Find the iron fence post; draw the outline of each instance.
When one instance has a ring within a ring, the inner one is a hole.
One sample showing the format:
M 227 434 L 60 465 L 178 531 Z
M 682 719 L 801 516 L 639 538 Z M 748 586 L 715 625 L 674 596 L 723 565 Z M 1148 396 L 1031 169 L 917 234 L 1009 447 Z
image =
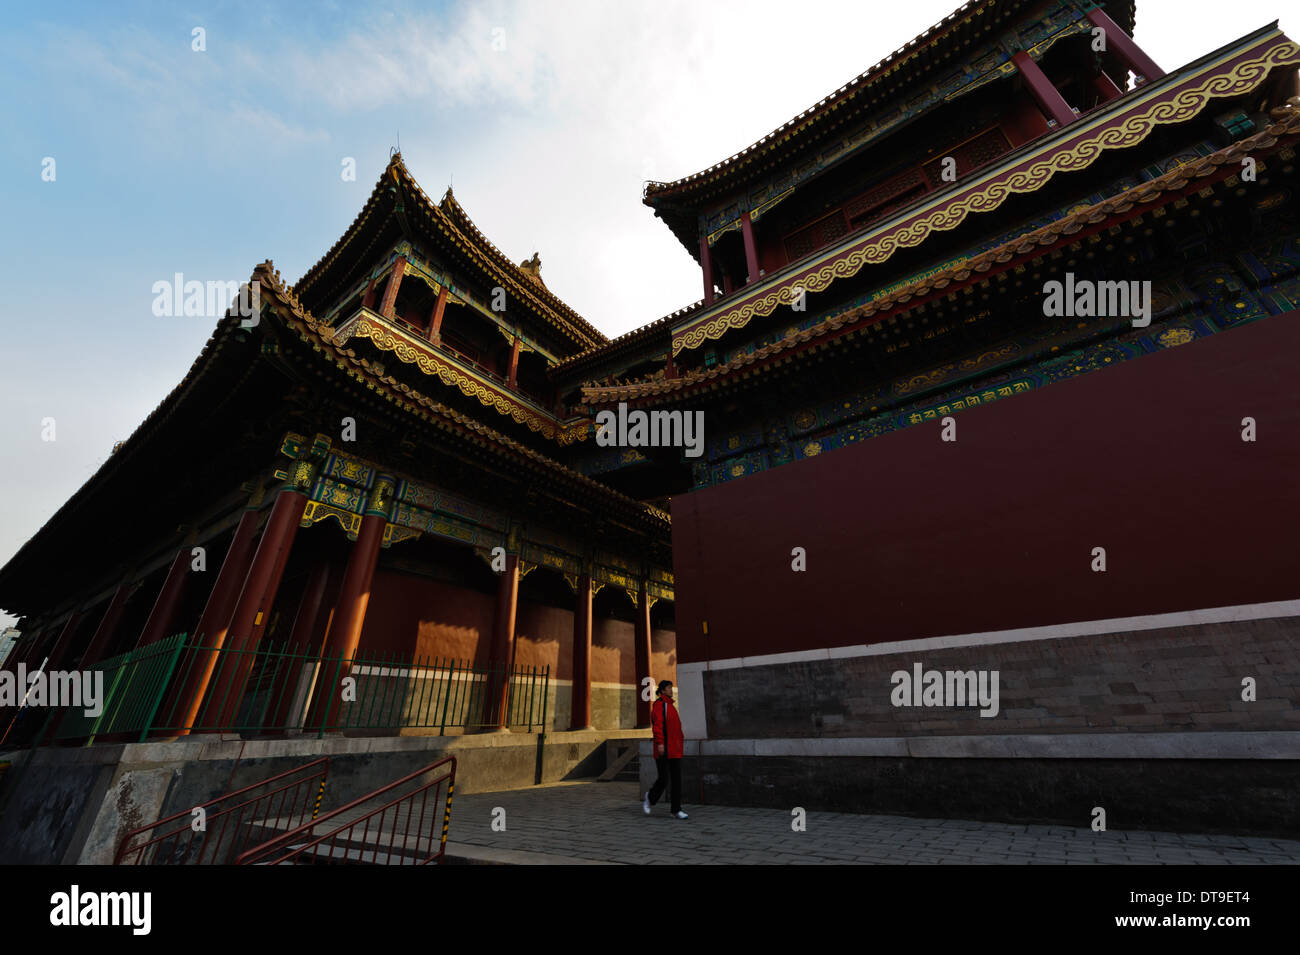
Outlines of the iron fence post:
M 153 704 L 149 710 L 141 732 L 140 742 L 144 742 L 152 729 L 153 721 L 167 691 L 170 679 L 185 643 L 188 634 L 181 634 L 170 652 L 170 659 L 165 660 L 165 671 L 159 684 Z
M 335 689 L 320 688 L 326 690 L 326 694 L 322 711 L 321 723 L 318 735 L 318 739 L 323 738 L 326 726 L 328 722 L 330 712 L 333 702 Z M 343 654 L 340 650 L 337 660 L 333 678 L 330 685 L 336 689 L 339 671 L 341 667 L 343 658 Z
M 542 708 L 540 717 L 541 731 L 546 734 L 548 728 L 546 724 L 547 708 L 549 697 L 549 664 L 544 668 L 543 679 L 543 695 Z

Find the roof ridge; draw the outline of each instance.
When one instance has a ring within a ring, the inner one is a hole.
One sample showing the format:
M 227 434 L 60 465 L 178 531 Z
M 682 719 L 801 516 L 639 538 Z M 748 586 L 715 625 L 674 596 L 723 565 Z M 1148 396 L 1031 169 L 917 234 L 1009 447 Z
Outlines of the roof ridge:
M 299 297 L 314 285 L 324 271 L 335 261 L 354 234 L 374 211 L 387 188 L 407 188 L 442 226 L 452 232 L 470 248 L 479 250 L 486 256 L 482 264 L 489 269 L 495 267 L 532 297 L 543 316 L 574 326 L 566 333 L 574 337 L 590 339 L 601 345 L 609 339 L 543 284 L 532 280 L 478 229 L 455 198 L 450 186 L 445 193 L 443 203 L 435 203 L 423 189 L 405 164 L 400 152 L 394 152 L 378 179 L 365 204 L 342 234 L 329 249 L 292 287 Z M 448 209 L 460 211 L 457 217 L 449 213 Z
M 663 326 L 670 326 L 673 322 L 690 314 L 704 306 L 704 298 L 643 325 L 634 328 L 598 346 L 583 351 L 564 359 L 553 366 L 552 371 L 564 370 L 577 364 L 584 360 L 594 358 L 606 353 L 612 353 L 617 347 L 630 341 L 638 336 L 649 334 Z
M 437 204 L 433 202 L 415 178 L 403 164 L 401 168 L 410 184 L 432 209 L 436 209 L 450 224 L 462 233 L 468 231 L 475 244 L 481 247 L 525 289 L 540 300 L 542 304 L 558 315 L 575 323 L 579 331 L 603 344 L 608 338 L 592 325 L 546 286 L 534 281 L 479 229 L 456 198 L 450 186 L 446 190 L 442 199 Z
M 645 197 L 667 193 L 706 177 L 746 156 L 786 132 L 792 132 L 797 124 L 809 124 L 821 115 L 830 104 L 838 102 L 843 94 L 850 98 L 886 67 L 895 68 L 918 53 L 927 44 L 917 45 L 919 41 L 929 38 L 931 43 L 947 34 L 933 32 L 944 25 L 955 26 L 955 20 L 977 4 L 978 0 L 967 0 L 959 8 L 866 70 L 858 74 L 823 98 L 751 144 L 728 157 L 700 171 L 673 181 L 647 183 Z M 908 54 L 903 59 L 893 62 L 901 54 Z M 997 0 L 990 0 L 989 5 Z
M 393 167 L 402 163 L 400 153 L 395 153 L 376 182 L 370 195 L 352 221 L 335 242 L 298 280 L 293 287 L 297 291 L 314 282 L 319 272 L 340 253 L 343 246 L 369 214 L 379 198 L 383 185 Z

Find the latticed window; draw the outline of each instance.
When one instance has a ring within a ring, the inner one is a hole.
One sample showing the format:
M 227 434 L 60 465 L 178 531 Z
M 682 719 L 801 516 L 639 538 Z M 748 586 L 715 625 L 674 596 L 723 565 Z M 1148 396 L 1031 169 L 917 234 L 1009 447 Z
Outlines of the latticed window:
M 789 260 L 793 261 L 825 245 L 846 234 L 850 230 L 843 210 L 837 210 L 787 236 L 784 243 Z
M 1010 151 L 1010 144 L 999 128 L 992 128 L 953 148 L 943 156 L 937 157 L 924 165 L 924 169 L 929 180 L 934 186 L 939 187 L 947 184 L 942 178 L 942 159 L 949 156 L 956 160 L 956 171 L 958 176 L 963 176 Z
M 885 214 L 927 191 L 925 180 L 919 169 L 911 169 L 890 179 L 857 197 L 846 204 L 845 210 L 853 228 L 857 228 Z

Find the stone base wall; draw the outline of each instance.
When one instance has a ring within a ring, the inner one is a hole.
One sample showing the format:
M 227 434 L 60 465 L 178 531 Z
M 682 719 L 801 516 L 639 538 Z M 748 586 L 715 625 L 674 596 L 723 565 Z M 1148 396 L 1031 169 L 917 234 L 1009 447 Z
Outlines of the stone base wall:
M 110 864 L 123 835 L 130 830 L 327 755 L 331 761 L 321 811 L 327 812 L 448 755 L 457 757 L 456 793 L 488 792 L 522 788 L 545 782 L 594 777 L 606 768 L 607 739 L 646 737 L 647 731 L 605 731 L 536 734 L 494 733 L 442 738 L 395 737 L 353 738 L 338 736 L 246 741 L 197 737 L 181 741 L 71 748 L 41 748 L 31 754 L 15 751 L 0 757 L 14 760 L 0 787 L 0 864 Z M 455 841 L 457 818 L 454 800 L 450 838 Z
M 1085 732 L 1300 731 L 1300 617 L 1290 616 L 1117 632 L 1073 637 L 924 648 L 929 641 L 917 641 L 917 647 L 896 652 L 706 670 L 702 674 L 708 738 L 874 737 Z M 894 706 L 892 674 L 901 671 L 911 675 L 917 663 L 926 671 L 997 671 L 999 704 L 996 716 L 982 717 L 978 706 Z M 1245 678 L 1254 680 L 1254 702 L 1242 700 Z
M 689 743 L 682 765 L 684 804 L 714 804 L 964 819 L 1090 827 L 1098 806 L 1105 811 L 1106 829 L 1237 833 L 1295 839 L 1300 836 L 1300 742 L 1290 733 L 1226 734 L 1135 734 L 1125 738 L 1076 735 L 1068 740 L 1045 737 L 949 737 L 936 746 L 917 746 L 915 740 L 760 740 Z M 647 789 L 657 777 L 648 742 L 641 743 L 641 783 Z M 1179 752 L 1212 754 L 1202 758 L 1184 758 Z
M 633 685 L 593 683 L 591 691 L 591 717 L 593 728 L 604 730 L 632 729 L 636 727 L 637 719 L 636 713 L 637 687 Z M 548 719 L 547 724 L 551 731 L 562 732 L 570 729 L 572 714 L 572 682 L 567 680 L 552 680 L 550 691 L 554 700 L 547 707 Z
M 1107 810 L 1108 827 L 1300 835 L 1300 617 L 1291 602 L 1050 627 L 720 661 L 705 669 L 690 663 L 679 668 L 682 715 L 692 742 L 685 767 L 687 797 L 693 801 L 1088 826 L 1096 806 Z M 971 672 L 997 676 L 997 713 L 984 717 L 977 701 L 931 700 L 941 705 L 910 705 L 896 692 L 903 681 L 915 686 L 917 664 L 922 672 Z M 656 771 L 644 748 L 643 782 L 652 782 Z

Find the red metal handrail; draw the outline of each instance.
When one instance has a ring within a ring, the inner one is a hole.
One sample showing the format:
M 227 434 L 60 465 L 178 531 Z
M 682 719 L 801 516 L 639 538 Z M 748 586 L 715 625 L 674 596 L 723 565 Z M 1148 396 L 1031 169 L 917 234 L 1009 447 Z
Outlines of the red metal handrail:
M 269 819 L 287 816 L 291 819 L 314 817 L 323 794 L 329 767 L 329 757 L 322 757 L 301 766 L 278 774 L 130 831 L 122 838 L 113 865 L 227 864 L 235 854 L 246 849 L 255 831 Z M 308 775 L 253 797 L 230 803 L 257 790 L 310 770 Z M 174 827 L 132 847 L 131 840 L 144 833 L 177 823 Z M 192 827 L 194 809 L 204 809 L 205 831 L 195 832 Z M 147 862 L 145 853 L 152 847 L 157 847 Z M 233 835 L 228 845 L 223 846 L 228 831 Z M 134 862 L 124 862 L 128 854 L 134 855 Z
M 386 864 L 402 864 L 422 865 L 443 862 L 453 800 L 456 757 L 448 756 L 330 812 L 319 818 L 290 829 L 260 845 L 244 852 L 235 859 L 235 864 L 293 864 L 297 861 L 328 864 L 358 862 L 379 864 L 381 853 Z M 447 771 L 410 792 L 375 808 L 318 836 L 311 836 L 314 830 L 358 809 L 365 804 L 449 764 Z M 436 820 L 436 795 L 433 815 L 427 812 L 430 790 L 440 791 L 443 781 L 448 783 L 441 833 L 435 853 L 432 832 L 424 839 L 425 819 Z M 385 819 L 392 810 L 392 828 L 384 852 Z M 417 800 L 420 818 L 414 827 L 415 844 L 412 852 L 410 844 Z M 399 836 L 398 828 L 402 823 L 403 809 L 406 823 Z M 427 852 L 420 847 L 427 841 Z

